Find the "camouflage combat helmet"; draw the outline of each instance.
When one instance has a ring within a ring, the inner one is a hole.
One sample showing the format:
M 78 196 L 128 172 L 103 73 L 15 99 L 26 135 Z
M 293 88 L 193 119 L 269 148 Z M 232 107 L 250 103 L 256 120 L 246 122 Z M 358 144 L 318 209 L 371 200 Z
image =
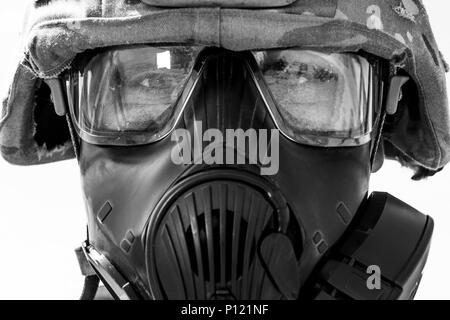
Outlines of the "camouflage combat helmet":
M 218 46 L 236 51 L 245 50 L 296 47 L 337 52 L 350 52 L 363 51 L 389 61 L 392 74 L 405 74 L 411 78 L 404 88 L 398 112 L 388 118 L 383 136 L 385 157 L 396 159 L 413 168 L 422 176 L 430 175 L 442 169 L 450 160 L 450 126 L 445 79 L 446 65 L 437 47 L 424 6 L 420 0 L 206 0 L 35 0 L 29 13 L 25 33 L 25 48 L 23 58 L 18 66 L 7 98 L 4 102 L 0 125 L 0 143 L 2 156 L 11 163 L 25 165 L 47 163 L 74 157 L 69 131 L 65 119 L 56 115 L 52 103 L 50 90 L 44 80 L 56 78 L 70 66 L 75 57 L 86 50 L 111 46 L 149 43 L 198 44 L 208 46 Z

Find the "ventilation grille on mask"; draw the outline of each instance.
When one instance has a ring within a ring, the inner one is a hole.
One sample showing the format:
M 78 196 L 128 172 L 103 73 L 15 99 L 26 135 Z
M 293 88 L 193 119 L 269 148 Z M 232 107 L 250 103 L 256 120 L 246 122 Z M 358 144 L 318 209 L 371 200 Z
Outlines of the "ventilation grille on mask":
M 278 255 L 272 253 L 283 248 L 276 248 L 276 242 L 260 246 L 263 238 L 278 227 L 278 219 L 273 207 L 260 192 L 242 183 L 221 181 L 215 181 L 200 185 L 184 193 L 166 211 L 161 213 L 162 217 L 148 245 L 152 248 L 148 263 L 152 264 L 154 272 L 150 285 L 160 294 L 157 299 L 195 300 L 216 299 L 280 299 L 284 296 L 273 282 L 273 276 L 266 272 L 268 265 L 273 266 L 280 262 Z M 262 247 L 266 257 L 262 265 L 260 257 Z M 283 266 L 274 269 L 283 271 Z

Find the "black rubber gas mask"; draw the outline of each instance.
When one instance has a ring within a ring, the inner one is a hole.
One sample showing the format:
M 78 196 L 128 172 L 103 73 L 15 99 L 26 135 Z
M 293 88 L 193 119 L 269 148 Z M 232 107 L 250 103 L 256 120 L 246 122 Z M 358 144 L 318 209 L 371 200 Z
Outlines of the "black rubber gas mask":
M 346 291 L 355 281 L 351 276 L 359 272 L 364 280 L 365 268 L 379 263 L 381 270 L 389 268 L 375 248 L 371 247 L 373 258 L 364 260 L 360 252 L 380 225 L 384 211 L 414 210 L 387 195 L 368 196 L 369 177 L 378 141 L 376 128 L 381 128 L 383 116 L 383 78 L 381 64 L 353 53 L 334 54 L 295 49 L 248 52 L 233 52 L 217 48 L 140 46 L 108 49 L 83 54 L 67 77 L 67 93 L 73 126 L 79 138 L 79 160 L 88 216 L 88 239 L 84 246 L 85 255 L 96 273 L 115 297 L 157 299 L 292 299 L 303 297 L 356 298 Z M 383 275 L 382 284 L 392 297 L 401 297 L 396 288 L 409 285 L 403 296 L 411 295 L 417 283 L 413 268 L 409 268 L 402 283 L 397 275 Z M 418 239 L 407 241 L 418 243 L 429 220 L 420 216 Z M 425 259 L 412 248 L 405 261 L 412 255 Z M 347 270 L 350 278 L 342 281 L 342 270 Z M 397 268 L 399 273 L 406 271 L 404 264 Z M 336 273 L 343 284 L 341 288 L 335 279 Z

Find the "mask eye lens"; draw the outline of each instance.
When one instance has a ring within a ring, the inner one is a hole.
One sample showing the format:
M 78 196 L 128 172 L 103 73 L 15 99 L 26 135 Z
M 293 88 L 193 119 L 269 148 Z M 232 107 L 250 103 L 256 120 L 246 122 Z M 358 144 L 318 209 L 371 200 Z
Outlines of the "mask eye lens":
M 189 76 L 200 48 L 196 47 L 169 47 L 165 48 L 144 46 L 139 47 L 111 50 L 98 54 L 89 60 L 80 74 L 75 75 L 78 88 L 78 104 L 75 108 L 76 121 L 81 131 L 93 136 L 130 135 L 125 139 L 132 143 L 134 134 L 141 133 L 147 137 L 153 133 L 164 134 L 169 128 L 170 120 L 174 112 L 176 102 Z
M 370 63 L 364 58 L 355 54 L 329 54 L 315 51 L 297 50 L 270 50 L 253 52 L 257 67 L 249 53 L 232 53 L 213 48 L 172 46 L 167 47 L 139 46 L 107 50 L 96 54 L 84 63 L 80 72 L 73 72 L 70 77 L 68 91 L 71 113 L 81 138 L 95 144 L 120 145 L 134 145 L 152 143 L 169 134 L 181 115 L 188 98 L 198 84 L 198 79 L 209 76 L 204 63 L 212 56 L 238 55 L 242 65 L 252 77 L 247 78 L 254 84 L 279 130 L 290 139 L 299 143 L 325 147 L 362 145 L 369 142 L 373 123 L 374 95 L 377 75 Z
M 348 139 L 358 138 L 370 134 L 372 122 L 372 91 L 371 84 L 372 68 L 366 59 L 354 54 L 327 54 L 318 52 L 298 50 L 273 50 L 253 53 L 263 75 L 266 84 L 273 97 L 282 121 L 281 128 L 295 139 L 301 141 L 307 139 L 315 144 L 322 144 L 323 138 Z

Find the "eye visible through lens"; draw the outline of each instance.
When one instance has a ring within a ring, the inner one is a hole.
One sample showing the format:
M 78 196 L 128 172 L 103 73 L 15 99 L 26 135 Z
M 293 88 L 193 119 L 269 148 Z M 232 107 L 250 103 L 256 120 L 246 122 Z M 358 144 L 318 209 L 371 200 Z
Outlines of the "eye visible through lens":
M 158 48 L 152 47 L 141 47 L 132 49 L 111 51 L 94 57 L 86 67 L 84 78 L 84 94 L 88 103 L 81 107 L 86 109 L 84 121 L 90 132 L 114 131 L 119 132 L 131 132 L 140 131 L 151 132 L 160 130 L 167 122 L 173 110 L 173 106 L 182 90 L 191 70 L 197 53 L 195 48 L 179 47 Z
M 366 117 L 371 117 L 370 107 L 371 91 L 369 86 L 370 80 L 370 64 L 363 58 L 353 54 L 329 54 L 318 52 L 298 50 L 272 50 L 261 52 L 255 52 L 254 55 L 286 126 L 292 131 L 298 134 L 303 134 L 307 133 L 315 135 L 320 134 L 331 136 L 350 136 L 356 134 L 364 134 L 370 131 Z

